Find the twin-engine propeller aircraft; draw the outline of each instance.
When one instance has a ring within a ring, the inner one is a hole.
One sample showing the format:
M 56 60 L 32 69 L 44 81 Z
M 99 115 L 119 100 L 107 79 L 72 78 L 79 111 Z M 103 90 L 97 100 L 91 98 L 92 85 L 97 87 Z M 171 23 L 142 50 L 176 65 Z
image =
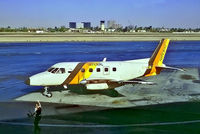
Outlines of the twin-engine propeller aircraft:
M 48 87 L 53 86 L 58 86 L 62 85 L 66 90 L 69 85 L 80 85 L 80 84 L 85 86 L 87 90 L 102 90 L 109 89 L 121 86 L 127 84 L 143 84 L 150 85 L 155 83 L 149 82 L 138 79 L 139 78 L 147 77 L 156 75 L 160 73 L 162 69 L 173 69 L 182 70 L 180 69 L 171 67 L 167 67 L 163 62 L 170 39 L 162 39 L 151 57 L 151 58 L 123 61 L 106 61 L 106 57 L 102 62 L 66 62 L 58 63 L 49 68 L 47 71 L 39 73 L 28 78 L 25 83 L 32 86 L 45 86 L 43 94 L 44 95 L 51 98 L 52 94 L 48 91 Z

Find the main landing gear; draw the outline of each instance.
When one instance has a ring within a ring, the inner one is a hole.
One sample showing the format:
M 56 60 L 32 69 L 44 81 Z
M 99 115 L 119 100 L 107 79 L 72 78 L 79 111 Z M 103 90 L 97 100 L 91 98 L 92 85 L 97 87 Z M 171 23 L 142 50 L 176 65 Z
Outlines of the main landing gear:
M 49 98 L 53 97 L 52 96 L 52 93 L 48 91 L 48 87 L 44 87 L 44 92 L 41 94 Z

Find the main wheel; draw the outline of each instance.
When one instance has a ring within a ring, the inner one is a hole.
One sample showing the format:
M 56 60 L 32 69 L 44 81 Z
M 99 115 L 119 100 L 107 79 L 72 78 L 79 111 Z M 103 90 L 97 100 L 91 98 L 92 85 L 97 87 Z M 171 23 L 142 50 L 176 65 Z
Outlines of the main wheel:
M 48 87 L 44 87 L 44 92 L 42 94 L 47 97 L 49 98 L 52 97 L 52 93 L 48 91 Z
M 48 93 L 46 96 L 50 98 L 52 97 L 52 93 Z
M 52 96 L 52 93 L 47 92 L 49 93 L 44 92 L 41 94 L 49 98 L 53 97 Z

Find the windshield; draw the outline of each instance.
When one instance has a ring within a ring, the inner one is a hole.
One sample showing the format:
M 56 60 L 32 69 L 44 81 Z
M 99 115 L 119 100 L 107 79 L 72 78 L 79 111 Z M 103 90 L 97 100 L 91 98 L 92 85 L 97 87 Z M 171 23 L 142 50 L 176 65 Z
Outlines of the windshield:
M 65 68 L 55 68 L 51 67 L 53 68 L 49 68 L 47 71 L 52 73 L 55 74 L 61 74 L 65 73 Z

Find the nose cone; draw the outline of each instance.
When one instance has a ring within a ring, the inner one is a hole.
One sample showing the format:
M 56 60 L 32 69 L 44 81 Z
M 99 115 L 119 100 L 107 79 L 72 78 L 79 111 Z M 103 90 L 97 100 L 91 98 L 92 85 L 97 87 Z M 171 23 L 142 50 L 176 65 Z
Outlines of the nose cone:
M 42 72 L 37 74 L 36 74 L 28 78 L 24 83 L 31 86 L 54 86 L 61 85 L 66 78 L 66 76 L 61 76 L 57 74 L 53 74 L 49 72 Z
M 28 78 L 25 82 L 25 84 L 30 85 L 30 79 Z

